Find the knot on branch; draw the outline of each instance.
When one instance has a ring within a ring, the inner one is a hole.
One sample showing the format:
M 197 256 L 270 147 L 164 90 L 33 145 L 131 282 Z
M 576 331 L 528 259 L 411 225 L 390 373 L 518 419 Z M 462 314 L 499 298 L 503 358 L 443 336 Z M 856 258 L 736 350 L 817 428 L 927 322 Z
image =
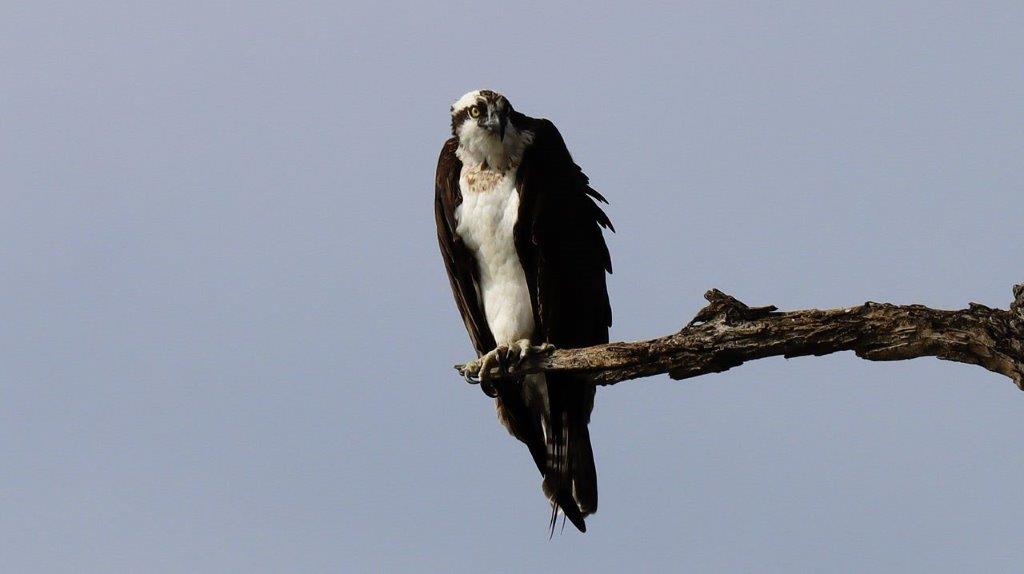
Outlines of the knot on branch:
M 716 320 L 721 320 L 728 324 L 744 321 L 756 320 L 769 316 L 777 310 L 776 306 L 750 307 L 734 297 L 716 289 L 711 289 L 705 293 L 704 298 L 709 301 L 708 305 L 701 309 L 687 327 Z

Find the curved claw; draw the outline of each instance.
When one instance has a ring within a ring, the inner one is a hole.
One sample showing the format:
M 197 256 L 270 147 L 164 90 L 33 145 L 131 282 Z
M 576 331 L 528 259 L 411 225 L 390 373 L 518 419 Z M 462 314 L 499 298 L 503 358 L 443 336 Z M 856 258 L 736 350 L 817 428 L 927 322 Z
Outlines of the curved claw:
M 481 364 L 479 358 L 463 365 L 461 373 L 468 384 L 476 385 L 481 382 L 480 372 L 481 368 Z
M 498 394 L 496 389 L 492 383 L 488 381 L 480 381 L 481 389 L 485 395 L 492 398 L 497 398 Z
M 480 375 L 480 368 L 477 362 L 473 362 L 466 365 L 463 369 L 463 377 L 466 382 L 473 385 L 480 385 L 481 389 L 486 396 L 493 398 L 497 397 L 497 391 L 492 383 L 483 379 Z

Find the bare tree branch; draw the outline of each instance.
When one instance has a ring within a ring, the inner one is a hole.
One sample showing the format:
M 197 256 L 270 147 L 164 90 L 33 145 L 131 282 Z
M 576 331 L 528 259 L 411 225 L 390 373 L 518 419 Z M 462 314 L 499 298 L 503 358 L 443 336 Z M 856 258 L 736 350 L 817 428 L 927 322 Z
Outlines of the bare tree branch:
M 704 295 L 710 303 L 679 333 L 647 341 L 614 343 L 579 349 L 559 349 L 547 355 L 531 357 L 510 372 L 509 376 L 539 372 L 573 372 L 601 385 L 666 373 L 678 380 L 727 370 L 749 361 L 774 356 L 794 357 L 852 351 L 865 360 L 888 361 L 927 357 L 978 365 L 1008 377 L 1024 390 L 1024 284 L 1014 286 L 1014 300 L 1007 311 L 973 303 L 963 310 L 938 310 L 919 305 L 894 305 L 869 302 L 862 305 L 841 309 L 778 312 L 774 306 L 753 308 L 714 288 Z M 463 373 L 462 364 L 455 367 Z

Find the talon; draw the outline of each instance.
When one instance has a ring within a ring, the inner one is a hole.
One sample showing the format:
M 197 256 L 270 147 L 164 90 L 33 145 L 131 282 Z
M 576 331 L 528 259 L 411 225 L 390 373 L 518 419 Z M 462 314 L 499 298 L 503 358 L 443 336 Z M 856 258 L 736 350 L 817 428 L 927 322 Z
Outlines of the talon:
M 486 396 L 493 398 L 497 397 L 498 395 L 497 391 L 493 384 L 489 382 L 481 382 L 481 389 Z
M 467 383 L 476 385 L 481 383 L 481 374 L 483 367 L 482 357 L 465 364 L 462 372 L 463 376 Z

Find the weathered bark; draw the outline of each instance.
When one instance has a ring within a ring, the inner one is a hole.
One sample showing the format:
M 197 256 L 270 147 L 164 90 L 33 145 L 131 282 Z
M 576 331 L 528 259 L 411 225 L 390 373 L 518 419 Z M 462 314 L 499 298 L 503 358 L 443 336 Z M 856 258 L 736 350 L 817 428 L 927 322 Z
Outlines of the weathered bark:
M 858 306 L 841 309 L 778 312 L 774 306 L 752 308 L 715 288 L 704 295 L 709 303 L 689 324 L 676 334 L 647 341 L 614 343 L 579 349 L 561 349 L 544 356 L 532 356 L 510 372 L 509 376 L 539 372 L 573 372 L 601 385 L 666 373 L 676 380 L 724 371 L 748 361 L 773 356 L 793 357 L 851 351 L 861 358 L 876 361 L 902 360 L 927 356 L 980 366 L 1008 377 L 1024 390 L 1024 288 L 1024 284 L 1013 287 L 1015 299 L 1008 310 L 994 309 L 973 302 L 964 310 L 938 310 L 919 305 L 894 305 L 869 302 Z M 461 364 L 455 368 L 463 373 Z

